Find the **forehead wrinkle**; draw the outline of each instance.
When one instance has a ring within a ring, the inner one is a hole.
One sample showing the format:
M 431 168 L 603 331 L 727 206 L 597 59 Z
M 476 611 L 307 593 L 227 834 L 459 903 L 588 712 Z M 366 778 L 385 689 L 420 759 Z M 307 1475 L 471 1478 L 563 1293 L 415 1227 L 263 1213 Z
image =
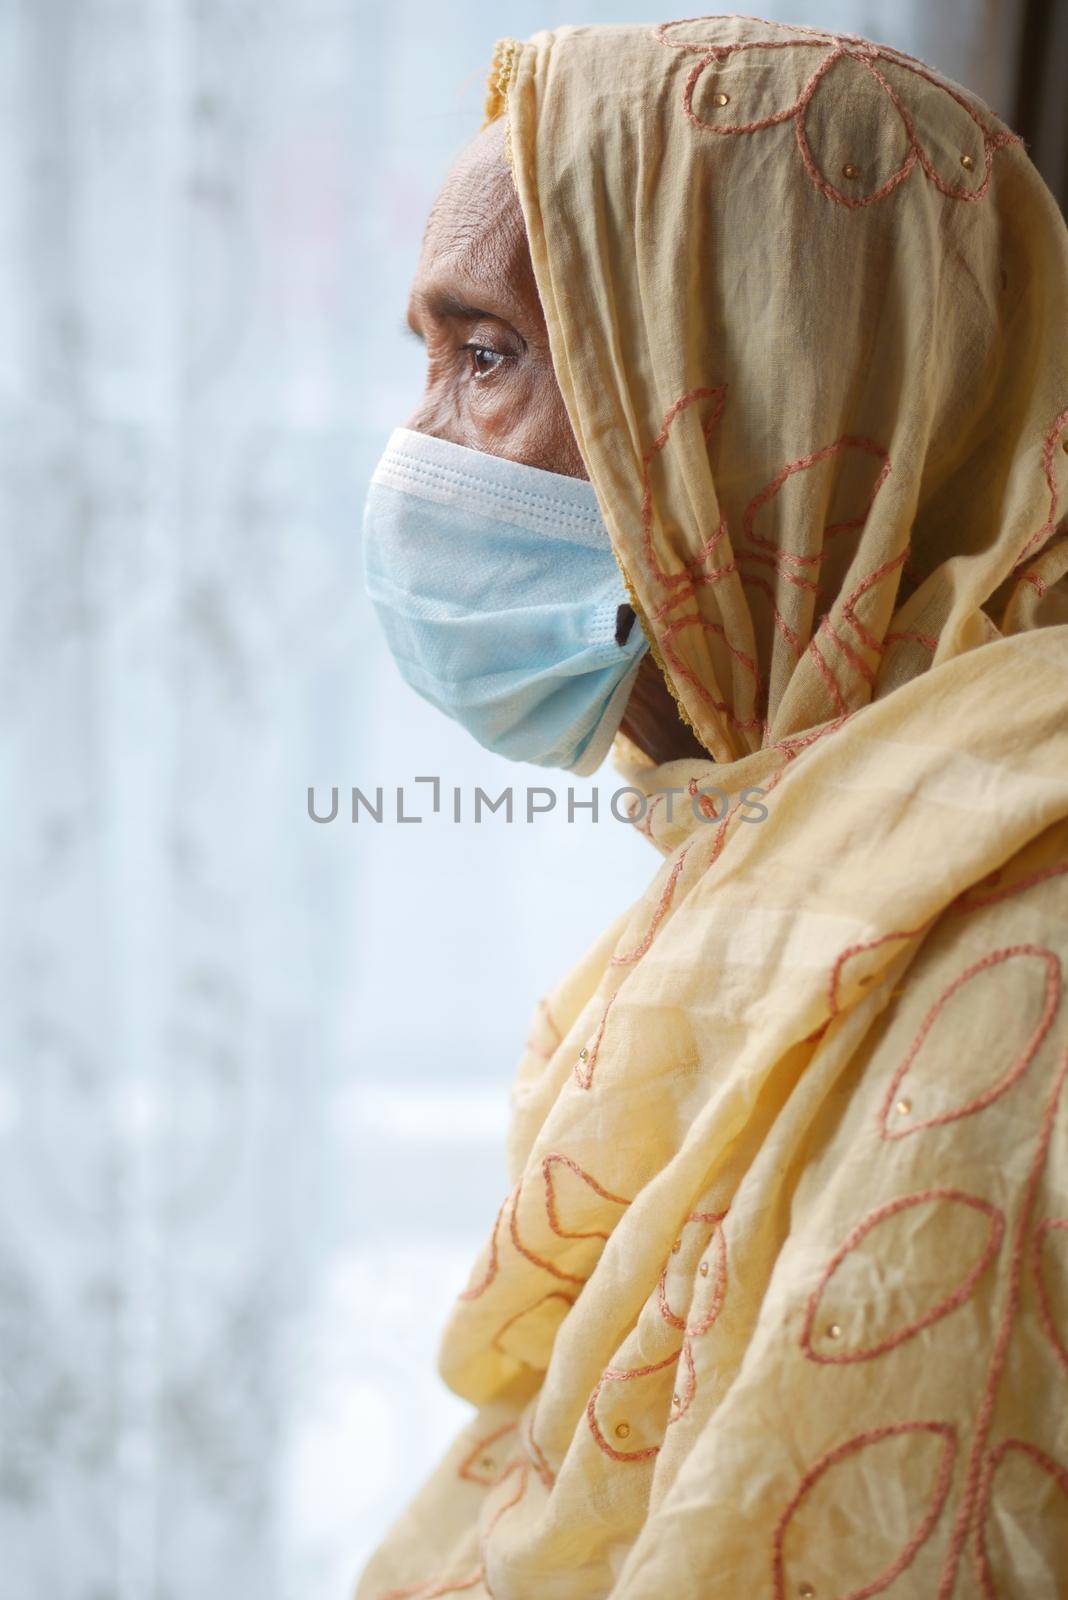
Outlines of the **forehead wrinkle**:
M 525 252 L 525 230 L 521 210 L 509 167 L 498 153 L 477 146 L 455 165 L 432 205 L 423 236 L 423 256 L 428 261 L 446 261 L 473 278 L 481 277 L 488 270 L 496 274 L 512 269 Z

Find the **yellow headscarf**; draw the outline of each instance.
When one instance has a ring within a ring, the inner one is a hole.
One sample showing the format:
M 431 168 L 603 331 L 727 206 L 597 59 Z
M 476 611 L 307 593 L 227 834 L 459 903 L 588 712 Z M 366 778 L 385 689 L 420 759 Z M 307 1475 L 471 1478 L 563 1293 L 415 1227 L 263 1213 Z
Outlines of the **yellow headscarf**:
M 567 28 L 497 48 L 488 113 L 507 116 L 509 147 L 563 398 L 637 609 L 680 707 L 715 760 L 630 768 L 643 826 L 667 858 L 650 890 L 541 1005 L 513 1089 L 509 1192 L 443 1339 L 441 1371 L 478 1413 L 366 1570 L 359 1597 L 465 1595 L 521 1600 L 710 1600 L 714 1597 L 1051 1595 L 1068 1592 L 1068 1026 L 1063 987 L 1068 931 L 1068 232 L 1018 138 L 978 99 L 909 56 L 856 37 L 726 15 L 650 28 Z

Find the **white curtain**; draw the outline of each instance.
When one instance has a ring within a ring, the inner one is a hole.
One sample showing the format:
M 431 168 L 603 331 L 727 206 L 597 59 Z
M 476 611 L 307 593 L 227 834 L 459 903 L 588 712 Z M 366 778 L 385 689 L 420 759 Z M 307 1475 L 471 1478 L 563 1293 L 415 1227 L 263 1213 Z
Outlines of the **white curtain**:
M 436 1332 L 498 1205 L 508 1085 L 534 1001 L 646 882 L 658 859 L 634 832 L 603 815 L 613 773 L 601 772 L 602 820 L 452 823 L 447 806 L 418 826 L 346 821 L 349 786 L 386 792 L 430 773 L 464 792 L 546 781 L 492 759 L 410 696 L 389 664 L 360 590 L 359 515 L 366 478 L 387 432 L 417 399 L 421 356 L 398 332 L 425 212 L 450 158 L 477 127 L 492 40 L 567 20 L 647 20 L 645 4 L 364 4 L 343 0 L 0 0 L 0 784 L 0 1592 L 5 1600 L 321 1600 L 344 1595 L 363 1557 L 466 1411 L 434 1377 Z M 923 6 L 840 2 L 771 9 L 770 14 L 868 32 L 924 56 L 934 40 Z M 975 4 L 939 6 L 938 64 L 975 82 L 986 50 Z M 338 821 L 318 826 L 307 815 L 307 789 L 342 792 Z

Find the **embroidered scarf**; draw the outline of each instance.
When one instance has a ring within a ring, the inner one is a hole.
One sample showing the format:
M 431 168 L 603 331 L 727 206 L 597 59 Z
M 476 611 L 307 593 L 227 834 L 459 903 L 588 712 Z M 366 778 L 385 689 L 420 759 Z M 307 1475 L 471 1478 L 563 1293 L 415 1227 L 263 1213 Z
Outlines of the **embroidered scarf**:
M 1068 1591 L 1068 1007 L 1063 996 L 1068 917 L 1068 232 L 1019 138 L 975 96 L 903 52 L 853 36 L 725 15 L 652 27 L 567 27 L 497 47 L 487 115 L 503 116 L 559 383 L 643 628 L 709 759 L 652 768 L 628 752 L 636 821 L 665 858 L 649 890 L 539 1006 L 512 1091 L 510 1187 L 442 1340 L 442 1374 L 476 1408 L 468 1425 L 369 1565 L 359 1600 L 463 1594 L 506 1600 L 703 1600 L 714 1595 L 860 1597 L 884 1591 L 951 1597 Z M 739 798 L 760 786 L 764 818 Z

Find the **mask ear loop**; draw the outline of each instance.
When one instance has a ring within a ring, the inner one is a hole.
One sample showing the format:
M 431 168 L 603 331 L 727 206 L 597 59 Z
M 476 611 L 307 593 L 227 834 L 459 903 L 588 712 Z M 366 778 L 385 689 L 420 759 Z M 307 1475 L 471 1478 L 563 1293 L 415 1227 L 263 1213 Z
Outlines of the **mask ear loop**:
M 621 562 L 613 544 L 613 549 L 625 587 L 630 598 L 630 604 L 641 626 L 647 640 L 650 652 L 675 703 L 680 720 L 690 729 L 697 741 L 708 754 L 710 761 L 716 758 L 681 700 L 665 663 L 652 629 L 647 623 L 639 600 L 629 577 Z

